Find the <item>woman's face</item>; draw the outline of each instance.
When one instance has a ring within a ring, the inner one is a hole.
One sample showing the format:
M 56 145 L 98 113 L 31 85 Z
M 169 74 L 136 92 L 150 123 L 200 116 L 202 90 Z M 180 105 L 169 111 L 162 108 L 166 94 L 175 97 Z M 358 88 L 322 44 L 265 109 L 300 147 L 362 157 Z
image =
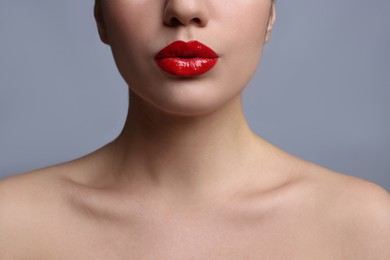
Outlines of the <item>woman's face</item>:
M 99 31 L 102 40 L 111 46 L 114 58 L 121 74 L 130 87 L 131 92 L 155 107 L 168 113 L 180 115 L 199 115 L 208 113 L 222 107 L 234 99 L 239 98 L 240 94 L 256 70 L 263 46 L 270 34 L 273 21 L 273 5 L 271 0 L 116 0 L 96 0 L 95 15 L 97 19 Z M 213 68 L 200 76 L 186 76 L 169 74 L 159 66 L 155 59 L 157 54 L 165 47 L 176 41 L 198 41 L 212 49 L 218 56 L 217 62 Z

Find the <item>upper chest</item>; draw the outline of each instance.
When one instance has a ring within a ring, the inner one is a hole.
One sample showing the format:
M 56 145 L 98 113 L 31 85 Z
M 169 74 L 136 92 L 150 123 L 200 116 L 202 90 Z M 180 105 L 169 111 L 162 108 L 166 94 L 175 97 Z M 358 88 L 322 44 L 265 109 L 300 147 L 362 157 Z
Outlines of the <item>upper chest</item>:
M 278 209 L 254 210 L 250 207 L 232 208 L 212 208 L 200 210 L 177 211 L 173 208 L 165 209 L 153 209 L 140 207 L 124 217 L 114 212 L 95 212 L 88 208 L 82 213 L 71 212 L 56 220 L 54 224 L 42 238 L 48 246 L 43 251 L 47 259 L 161 259 L 294 259 L 337 259 L 338 248 L 331 239 L 332 235 L 326 227 L 302 217 L 298 211 L 290 211 Z

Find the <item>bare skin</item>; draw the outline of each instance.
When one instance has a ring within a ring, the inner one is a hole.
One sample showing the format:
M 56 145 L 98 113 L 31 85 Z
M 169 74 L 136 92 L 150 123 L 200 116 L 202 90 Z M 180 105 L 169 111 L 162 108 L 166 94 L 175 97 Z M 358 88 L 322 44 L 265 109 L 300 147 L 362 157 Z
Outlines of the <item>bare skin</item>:
M 123 0 L 98 0 L 96 15 L 101 39 L 112 47 L 118 66 L 132 93 L 127 121 L 124 129 L 116 140 L 93 153 L 77 160 L 0 181 L 0 260 L 123 259 L 213 259 L 390 259 L 390 196 L 385 190 L 369 182 L 332 172 L 290 155 L 271 145 L 251 131 L 243 115 L 240 94 L 255 68 L 264 42 L 268 41 L 273 21 L 271 0 L 252 0 L 224 2 L 215 0 L 203 1 L 147 0 L 143 1 Z M 187 80 L 168 77 L 155 68 L 150 54 L 177 36 L 185 37 L 189 35 L 210 41 L 221 54 L 221 62 L 205 77 Z M 177 27 L 169 23 L 173 17 L 182 24 Z M 237 41 L 231 34 L 238 32 L 244 40 Z M 248 62 L 239 67 L 233 65 L 242 63 L 243 56 Z M 157 40 L 149 46 L 151 36 Z M 142 22 L 143 28 L 134 26 Z M 168 40 L 157 41 L 169 36 Z
M 159 144 L 172 148 L 164 153 L 164 163 L 169 171 L 161 171 L 151 166 L 159 165 L 159 158 L 152 155 L 149 149 L 140 149 L 130 135 L 140 130 L 126 128 L 118 140 L 87 156 L 78 160 L 0 181 L 0 259 L 26 259 L 241 259 L 389 259 L 390 253 L 388 242 L 390 238 L 390 199 L 388 193 L 378 186 L 362 180 L 334 173 L 294 157 L 274 147 L 250 132 L 249 128 L 236 124 L 242 128 L 239 135 L 249 139 L 238 150 L 247 156 L 231 156 L 231 149 L 217 149 L 219 153 L 216 158 L 230 158 L 226 160 L 213 159 L 207 170 L 196 164 L 197 159 L 203 162 L 205 153 L 215 148 L 209 143 L 195 139 L 203 148 L 182 145 L 180 154 L 173 148 L 177 145 L 192 141 L 189 136 L 205 133 L 201 129 L 189 130 L 193 135 L 176 137 L 157 135 L 165 141 L 153 144 L 153 152 L 159 151 Z M 164 129 L 142 128 L 143 132 L 162 133 Z M 181 166 L 178 162 L 185 159 L 189 153 L 192 159 Z M 128 156 L 133 147 L 136 151 L 134 161 Z M 136 163 L 148 160 L 148 169 Z M 140 145 L 149 145 L 138 136 Z M 129 144 L 125 153 L 123 144 Z M 232 145 L 232 140 L 223 147 Z

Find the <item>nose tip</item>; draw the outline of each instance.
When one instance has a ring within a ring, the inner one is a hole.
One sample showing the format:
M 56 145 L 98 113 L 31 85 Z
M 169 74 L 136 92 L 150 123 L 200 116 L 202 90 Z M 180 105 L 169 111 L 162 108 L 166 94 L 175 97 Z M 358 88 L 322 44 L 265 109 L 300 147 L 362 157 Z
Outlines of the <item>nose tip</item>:
M 199 27 L 203 27 L 207 25 L 208 21 L 207 9 L 206 9 L 201 0 L 169 0 L 166 4 L 163 17 L 163 21 L 165 25 L 176 27 L 177 26 L 183 26 L 194 25 Z

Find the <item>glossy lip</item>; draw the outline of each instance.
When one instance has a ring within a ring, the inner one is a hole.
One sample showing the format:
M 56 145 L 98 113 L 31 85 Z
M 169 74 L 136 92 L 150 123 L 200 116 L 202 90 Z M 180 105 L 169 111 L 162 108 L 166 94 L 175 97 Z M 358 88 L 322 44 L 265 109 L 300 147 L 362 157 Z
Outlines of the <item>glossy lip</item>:
M 181 41 L 176 41 L 161 49 L 156 55 L 154 59 L 158 66 L 164 71 L 172 75 L 182 77 L 194 77 L 199 76 L 211 70 L 215 66 L 218 61 L 219 57 L 212 49 L 205 45 L 197 41 L 191 41 L 187 42 Z

